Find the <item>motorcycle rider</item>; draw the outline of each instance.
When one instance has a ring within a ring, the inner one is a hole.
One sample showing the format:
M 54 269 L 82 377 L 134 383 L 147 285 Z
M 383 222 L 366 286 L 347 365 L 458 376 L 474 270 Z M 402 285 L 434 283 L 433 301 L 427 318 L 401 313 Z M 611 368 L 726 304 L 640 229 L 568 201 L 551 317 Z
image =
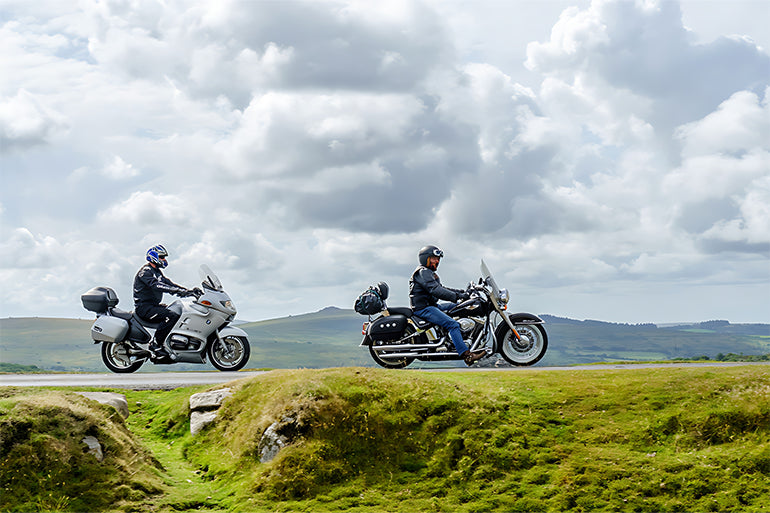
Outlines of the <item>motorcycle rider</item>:
M 467 365 L 471 365 L 486 355 L 485 351 L 470 352 L 463 339 L 459 323 L 444 312 L 452 308 L 458 300 L 466 299 L 470 296 L 466 291 L 444 287 L 441 283 L 436 271 L 443 254 L 442 250 L 432 244 L 421 248 L 418 255 L 420 264 L 413 273 L 409 281 L 409 289 L 410 305 L 415 315 L 427 321 L 447 329 L 457 352 L 463 359 Z M 452 302 L 438 304 L 439 299 Z
M 163 343 L 180 316 L 165 305 L 161 303 L 164 292 L 181 297 L 198 295 L 200 289 L 187 289 L 174 283 L 162 274 L 161 269 L 166 268 L 168 264 L 167 259 L 168 253 L 162 245 L 157 245 L 150 248 L 146 254 L 147 263 L 138 271 L 135 277 L 133 287 L 133 294 L 135 306 L 135 313 L 143 320 L 154 323 L 160 323 L 148 348 L 155 358 L 161 358 L 170 356 L 163 348 Z

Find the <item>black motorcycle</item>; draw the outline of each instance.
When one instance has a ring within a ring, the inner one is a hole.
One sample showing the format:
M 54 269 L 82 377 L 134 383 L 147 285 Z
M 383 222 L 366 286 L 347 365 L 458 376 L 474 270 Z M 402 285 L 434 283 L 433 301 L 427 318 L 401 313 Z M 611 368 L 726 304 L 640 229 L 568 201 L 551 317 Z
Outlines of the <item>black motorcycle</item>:
M 447 314 L 458 321 L 465 341 L 471 351 L 485 350 L 488 356 L 497 353 L 510 363 L 517 366 L 530 366 L 542 359 L 547 350 L 548 338 L 543 326 L 544 321 L 535 315 L 527 313 L 505 314 L 509 297 L 507 289 L 499 289 L 483 259 L 481 265 L 481 277 L 477 284 L 469 283 L 468 290 L 471 297 L 452 308 Z M 361 347 L 368 347 L 373 360 L 384 368 L 404 368 L 415 360 L 434 361 L 461 360 L 447 331 L 414 315 L 410 307 L 387 307 L 388 286 L 381 282 L 378 286 L 372 287 L 356 301 L 356 311 L 369 315 L 369 321 L 363 324 Z

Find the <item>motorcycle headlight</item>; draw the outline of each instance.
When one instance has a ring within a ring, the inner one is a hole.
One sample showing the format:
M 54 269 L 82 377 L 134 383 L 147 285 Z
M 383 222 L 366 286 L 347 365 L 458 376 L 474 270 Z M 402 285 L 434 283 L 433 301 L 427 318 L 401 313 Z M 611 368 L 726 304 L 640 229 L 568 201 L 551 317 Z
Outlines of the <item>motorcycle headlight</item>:
M 508 303 L 509 299 L 509 294 L 507 289 L 503 289 L 500 291 L 499 298 L 499 302 L 501 305 L 505 305 Z
M 235 309 L 231 300 L 226 300 L 228 301 L 222 301 L 220 302 L 224 308 L 228 309 L 229 310 L 233 310 Z

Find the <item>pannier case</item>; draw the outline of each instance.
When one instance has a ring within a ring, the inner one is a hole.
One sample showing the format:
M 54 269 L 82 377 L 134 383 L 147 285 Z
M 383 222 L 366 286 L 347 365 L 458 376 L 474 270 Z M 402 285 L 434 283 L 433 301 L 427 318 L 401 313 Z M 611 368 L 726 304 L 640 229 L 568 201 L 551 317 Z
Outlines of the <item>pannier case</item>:
M 113 308 L 118 304 L 119 300 L 114 290 L 107 287 L 95 287 L 82 295 L 81 298 L 84 308 L 95 313 L 103 313 L 107 312 L 108 308 Z
M 381 317 L 371 322 L 368 329 L 368 334 L 371 339 L 379 341 L 396 339 L 401 337 L 407 325 L 407 318 L 402 315 L 391 315 Z
M 93 341 L 108 342 L 118 342 L 124 339 L 129 326 L 126 320 L 115 317 L 103 315 L 97 318 L 91 329 L 91 333 Z

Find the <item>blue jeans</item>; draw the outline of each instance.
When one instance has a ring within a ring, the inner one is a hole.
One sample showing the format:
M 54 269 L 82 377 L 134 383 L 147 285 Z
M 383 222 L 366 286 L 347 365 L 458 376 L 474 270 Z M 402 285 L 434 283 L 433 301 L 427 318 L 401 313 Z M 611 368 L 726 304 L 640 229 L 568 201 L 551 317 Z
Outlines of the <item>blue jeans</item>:
M 437 306 L 430 306 L 414 312 L 415 315 L 429 322 L 447 329 L 458 354 L 462 355 L 468 348 L 463 339 L 459 323 L 446 314 L 443 310 L 448 310 L 456 306 L 452 303 L 444 303 Z

